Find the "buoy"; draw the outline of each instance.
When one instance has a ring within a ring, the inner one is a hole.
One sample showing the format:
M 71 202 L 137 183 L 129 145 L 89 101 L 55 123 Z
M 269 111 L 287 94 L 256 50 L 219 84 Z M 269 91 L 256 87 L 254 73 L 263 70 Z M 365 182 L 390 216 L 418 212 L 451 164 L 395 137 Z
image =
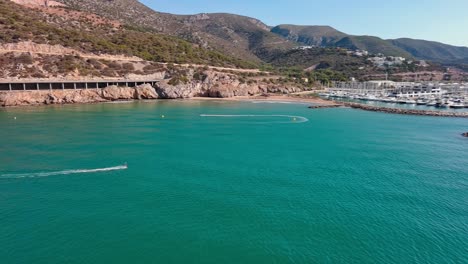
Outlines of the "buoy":
M 163 118 L 165 118 L 165 116 L 163 115 L 160 116 Z
M 295 121 L 298 119 L 294 118 L 292 119 Z
M 18 117 L 14 117 L 14 120 L 18 119 L 16 118 Z

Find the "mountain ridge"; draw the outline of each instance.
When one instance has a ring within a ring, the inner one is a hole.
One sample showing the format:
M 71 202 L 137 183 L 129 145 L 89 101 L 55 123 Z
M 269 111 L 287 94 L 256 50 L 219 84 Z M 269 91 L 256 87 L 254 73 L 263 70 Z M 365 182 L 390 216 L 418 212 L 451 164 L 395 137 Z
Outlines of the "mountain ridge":
M 352 35 L 344 33 L 328 26 L 324 27 L 327 29 L 325 33 L 321 29 L 325 26 L 308 26 L 286 25 L 280 25 L 273 28 L 272 32 L 279 34 L 289 39 L 294 40 L 305 45 L 313 45 L 323 47 L 331 46 L 332 47 L 339 47 L 351 49 L 358 49 L 367 50 L 372 53 L 384 53 L 385 55 L 411 57 L 443 63 L 448 63 L 460 61 L 468 61 L 468 47 L 456 46 L 434 41 L 407 38 L 389 39 L 383 39 L 379 37 L 366 35 Z M 312 42 L 309 40 L 319 40 L 322 42 Z
M 330 26 L 315 26 L 284 24 L 270 27 L 257 18 L 227 13 L 203 13 L 191 15 L 177 15 L 159 12 L 150 8 L 137 0 L 56 0 L 70 7 L 98 14 L 134 26 L 140 27 L 160 33 L 180 37 L 203 47 L 221 50 L 230 56 L 234 56 L 259 63 L 267 61 L 276 54 L 283 53 L 295 47 L 306 45 L 322 47 L 339 47 L 354 50 L 366 50 L 373 54 L 382 53 L 388 56 L 399 56 L 414 59 L 429 60 L 440 63 L 457 63 L 468 60 L 468 48 L 459 47 L 431 41 L 419 40 L 408 41 L 404 38 L 387 40 L 374 36 L 361 36 L 351 35 L 340 31 Z
M 156 11 L 135 0 L 113 0 L 109 1 L 89 0 L 57 0 L 69 7 L 101 15 L 130 25 L 147 29 L 159 33 L 180 37 L 203 47 L 222 50 L 229 55 L 257 62 L 261 62 L 261 58 L 256 55 L 265 46 L 271 46 L 272 42 L 277 45 L 273 49 L 290 49 L 296 45 L 275 34 L 270 32 L 269 27 L 259 20 L 254 18 L 234 14 L 222 13 L 203 13 L 192 15 L 174 15 Z
M 203 13 L 192 15 L 175 15 L 155 11 L 135 0 L 57 0 L 67 7 L 41 7 L 36 11 L 53 14 L 60 11 L 62 14 L 79 13 L 109 21 L 111 28 L 100 33 L 95 29 L 90 31 L 86 27 L 82 30 L 69 24 L 69 29 L 56 31 L 60 40 L 57 44 L 102 52 L 136 55 L 146 60 L 164 62 L 201 64 L 208 63 L 217 66 L 228 65 L 245 68 L 253 67 L 264 70 L 289 72 L 288 68 L 296 70 L 323 70 L 328 69 L 343 73 L 348 77 L 359 78 L 386 71 L 397 72 L 425 70 L 417 65 L 429 65 L 431 70 L 444 71 L 444 67 L 436 63 L 418 63 L 422 55 L 414 56 L 417 50 L 411 49 L 414 41 L 418 44 L 420 40 L 409 40 L 404 38 L 396 40 L 386 40 L 371 36 L 352 36 L 328 26 L 302 26 L 286 24 L 272 27 L 255 18 L 226 13 Z M 429 53 L 430 58 L 436 60 L 438 56 L 445 56 L 444 65 L 453 68 L 467 70 L 466 64 L 465 49 L 455 47 L 453 52 L 443 52 L 446 48 L 445 44 L 426 41 L 429 51 L 436 43 L 442 51 Z M 382 53 L 387 56 L 406 57 L 408 62 L 392 66 L 392 58 L 384 58 L 390 64 L 374 63 L 370 60 L 378 53 Z M 31 33 L 43 43 L 55 40 L 55 36 Z M 79 33 L 76 37 L 67 37 L 69 30 Z M 21 38 L 26 41 L 32 39 L 25 34 Z M 354 50 L 368 50 L 369 54 L 361 52 L 354 52 Z M 21 30 L 30 31 L 25 23 Z M 51 18 L 40 19 L 47 23 Z M 13 37 L 15 32 L 8 32 Z M 99 38 L 104 38 L 103 44 Z M 180 42 L 181 38 L 187 42 Z

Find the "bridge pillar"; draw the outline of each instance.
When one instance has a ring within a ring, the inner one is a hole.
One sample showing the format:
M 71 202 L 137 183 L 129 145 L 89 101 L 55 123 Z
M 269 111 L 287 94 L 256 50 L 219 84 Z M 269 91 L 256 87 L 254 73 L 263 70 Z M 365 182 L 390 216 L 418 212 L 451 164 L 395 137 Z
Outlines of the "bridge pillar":
M 88 89 L 88 84 L 89 83 L 85 82 L 85 89 Z
M 52 83 L 49 83 L 49 89 L 52 90 Z
M 36 89 L 39 90 L 40 90 L 39 83 L 36 83 Z
M 73 83 L 75 91 L 77 88 L 76 83 Z
M 65 84 L 63 83 L 61 83 L 62 90 L 66 89 L 65 88 Z
M 26 90 L 26 84 L 25 83 L 21 84 L 23 85 L 23 90 Z
M 13 84 L 9 83 L 9 88 L 10 92 L 12 89 L 12 85 Z

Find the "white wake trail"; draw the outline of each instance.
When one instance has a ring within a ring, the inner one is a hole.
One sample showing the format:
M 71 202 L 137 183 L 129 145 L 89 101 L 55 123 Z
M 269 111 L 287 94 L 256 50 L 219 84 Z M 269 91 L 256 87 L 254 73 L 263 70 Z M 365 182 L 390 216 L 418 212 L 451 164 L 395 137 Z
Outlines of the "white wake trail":
M 122 165 L 120 166 L 110 167 L 106 168 L 90 169 L 68 170 L 59 171 L 51 172 L 40 172 L 34 173 L 12 174 L 4 174 L 0 175 L 0 178 L 7 179 L 31 178 L 42 177 L 55 176 L 60 175 L 81 174 L 92 173 L 105 172 L 110 171 L 125 170 L 128 168 L 127 165 Z
M 211 114 L 201 114 L 200 117 L 222 117 L 226 118 L 243 117 L 274 117 L 289 118 L 292 120 L 289 122 L 286 123 L 304 123 L 310 121 L 306 118 L 301 116 L 283 115 L 256 115 L 252 114 L 244 115 L 229 115 Z

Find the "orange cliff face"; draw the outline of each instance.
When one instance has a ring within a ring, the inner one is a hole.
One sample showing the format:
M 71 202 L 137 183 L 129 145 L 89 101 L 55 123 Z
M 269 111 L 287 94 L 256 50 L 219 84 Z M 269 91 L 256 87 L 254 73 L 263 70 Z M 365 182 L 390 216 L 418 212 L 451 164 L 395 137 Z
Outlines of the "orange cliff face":
M 11 0 L 11 1 L 21 5 L 28 6 L 51 7 L 49 6 L 66 6 L 63 4 L 55 1 L 43 0 Z

